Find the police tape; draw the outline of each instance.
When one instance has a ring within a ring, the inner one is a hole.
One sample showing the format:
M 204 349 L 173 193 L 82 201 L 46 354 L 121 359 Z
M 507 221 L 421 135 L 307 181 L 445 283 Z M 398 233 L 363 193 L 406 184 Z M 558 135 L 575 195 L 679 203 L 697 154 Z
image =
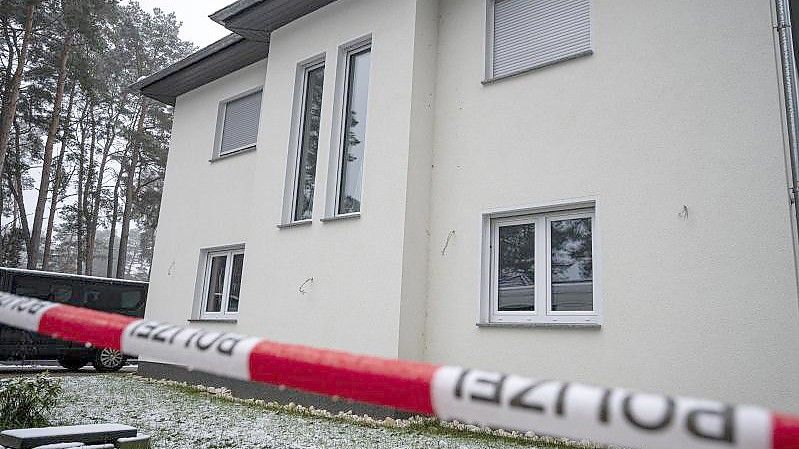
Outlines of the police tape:
M 0 323 L 66 340 L 121 350 L 125 354 L 142 356 L 229 378 L 266 383 L 398 409 L 471 424 L 634 448 L 663 449 L 799 449 L 799 417 L 777 414 L 756 406 L 736 406 L 713 401 L 665 396 L 544 379 L 534 379 L 501 373 L 388 359 L 272 342 L 263 339 L 186 327 L 91 310 L 0 292 Z

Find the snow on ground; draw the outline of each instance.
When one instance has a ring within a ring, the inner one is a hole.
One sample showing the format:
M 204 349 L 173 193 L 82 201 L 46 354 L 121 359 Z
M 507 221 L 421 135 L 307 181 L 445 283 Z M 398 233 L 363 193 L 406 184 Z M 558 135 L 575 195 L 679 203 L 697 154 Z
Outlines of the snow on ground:
M 0 376 L 5 374 L 24 373 L 34 373 L 47 371 L 51 373 L 68 373 L 70 371 L 60 366 L 56 363 L 52 361 L 19 361 L 17 362 L 0 362 Z M 126 365 L 120 370 L 123 372 L 135 373 L 139 365 Z M 89 363 L 78 371 L 80 372 L 91 373 L 96 371 Z
M 397 428 L 391 425 L 394 421 L 389 419 L 385 421 L 388 425 L 355 417 L 347 418 L 329 418 L 313 416 L 267 405 L 260 402 L 234 400 L 224 394 L 213 394 L 186 387 L 164 384 L 127 375 L 98 375 L 92 376 L 60 377 L 63 390 L 62 399 L 52 414 L 53 425 L 84 424 L 110 422 L 135 426 L 142 432 L 151 435 L 154 449 L 167 449 L 234 448 L 238 449 L 373 448 L 450 448 L 455 449 L 568 447 L 561 444 L 547 444 L 528 438 L 510 438 L 480 433 L 460 431 L 435 425 L 429 420 L 422 420 L 413 425 Z

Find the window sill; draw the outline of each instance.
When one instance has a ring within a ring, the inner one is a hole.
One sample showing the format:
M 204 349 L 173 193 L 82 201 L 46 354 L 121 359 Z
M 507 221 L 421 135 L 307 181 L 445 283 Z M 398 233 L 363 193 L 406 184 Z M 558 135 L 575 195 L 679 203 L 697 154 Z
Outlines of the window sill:
M 320 220 L 323 222 L 329 222 L 342 220 L 353 219 L 358 219 L 362 216 L 360 212 L 353 212 L 355 213 L 350 213 L 337 215 L 328 217 L 325 217 Z
M 198 322 L 224 323 L 235 324 L 239 320 L 231 318 L 196 318 L 186 320 L 191 323 Z
M 295 221 L 291 222 L 283 223 L 277 225 L 277 228 L 282 229 L 311 225 L 312 223 L 312 219 L 307 219 L 303 220 Z
M 258 147 L 255 145 L 247 147 L 233 151 L 223 154 L 212 157 L 209 161 L 211 163 L 217 162 L 221 160 L 227 159 L 235 156 L 247 153 L 254 151 Z
M 595 329 L 599 329 L 602 327 L 601 323 L 582 322 L 584 323 L 568 322 L 508 322 L 504 323 L 492 322 L 478 322 L 475 326 L 482 328 L 574 328 Z
M 567 61 L 594 54 L 592 50 L 587 50 L 582 52 L 581 52 L 544 63 L 521 69 L 503 75 L 491 77 L 486 77 L 481 83 L 484 85 L 489 85 L 499 81 L 521 75 Z

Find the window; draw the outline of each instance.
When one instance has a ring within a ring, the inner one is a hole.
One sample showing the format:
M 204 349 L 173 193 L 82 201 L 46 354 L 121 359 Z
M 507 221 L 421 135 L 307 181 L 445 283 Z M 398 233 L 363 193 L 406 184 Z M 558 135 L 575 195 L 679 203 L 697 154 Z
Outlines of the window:
M 14 293 L 21 296 L 32 297 L 45 300 L 62 303 L 68 303 L 72 300 L 73 290 L 71 285 L 56 282 L 52 279 L 43 279 L 23 277 L 18 277 L 15 283 Z
M 509 324 L 537 323 L 552 324 L 599 324 L 599 310 L 594 279 L 594 208 L 582 208 L 530 214 L 489 216 L 486 221 L 487 226 L 486 271 L 484 275 L 487 291 L 484 295 L 482 323 Z
M 292 193 L 286 197 L 290 204 L 290 214 L 283 219 L 283 223 L 300 222 L 312 219 L 317 160 L 325 65 L 323 57 L 316 58 L 310 63 L 300 65 L 297 81 L 296 92 L 293 146 L 290 151 L 290 171 L 287 185 Z
M 81 295 L 81 299 L 78 305 L 82 307 L 87 307 L 97 310 L 117 313 L 129 315 L 140 315 L 144 306 L 144 297 L 142 289 L 133 287 L 129 288 L 119 286 L 96 283 L 85 285 Z
M 207 251 L 205 259 L 205 267 L 201 300 L 200 318 L 210 319 L 217 318 L 235 318 L 238 312 L 241 287 L 244 253 L 243 248 L 218 251 Z
M 334 210 L 328 215 L 342 215 L 359 213 L 361 209 L 364 154 L 366 139 L 368 93 L 370 77 L 371 43 L 362 41 L 357 45 L 349 45 L 342 51 L 343 77 L 343 85 L 341 91 L 341 115 L 339 119 L 338 148 L 336 152 L 338 159 L 335 164 L 337 185 L 335 189 Z
M 509 76 L 577 57 L 591 54 L 590 0 L 487 0 L 487 38 L 486 77 L 490 80 Z
M 256 147 L 262 95 L 262 90 L 246 93 L 221 103 L 219 109 L 216 144 L 215 145 L 214 158 L 228 155 Z

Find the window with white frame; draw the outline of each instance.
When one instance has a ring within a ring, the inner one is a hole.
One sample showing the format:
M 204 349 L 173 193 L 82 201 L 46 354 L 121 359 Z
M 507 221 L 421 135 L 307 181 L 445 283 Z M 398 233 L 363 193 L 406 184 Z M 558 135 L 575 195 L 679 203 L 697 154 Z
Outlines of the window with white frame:
M 199 318 L 209 319 L 220 318 L 234 318 L 238 315 L 244 257 L 244 248 L 235 249 L 206 251 Z
M 311 219 L 313 208 L 322 101 L 325 65 L 323 56 L 315 59 L 308 63 L 300 65 L 295 90 L 295 111 L 293 136 L 293 145 L 290 151 L 291 162 L 289 180 L 292 194 L 288 199 L 291 203 L 289 216 L 284 218 L 284 223 L 299 222 Z
M 214 153 L 215 158 L 229 155 L 256 147 L 261 107 L 262 90 L 255 91 L 242 94 L 220 103 L 219 107 L 216 139 Z
M 591 44 L 590 0 L 487 0 L 487 35 L 486 76 L 488 80 L 506 77 L 530 70 L 592 53 Z
M 371 40 L 363 40 L 358 43 L 343 47 L 340 60 L 343 70 L 340 74 L 343 80 L 339 94 L 341 107 L 338 122 L 338 138 L 336 154 L 338 158 L 334 165 L 338 170 L 334 172 L 336 181 L 335 194 L 333 198 L 334 209 L 328 212 L 328 216 L 355 214 L 361 211 L 364 153 L 366 141 L 367 111 L 370 78 L 371 56 Z
M 484 280 L 485 285 L 481 321 L 485 323 L 506 324 L 600 324 L 599 307 L 594 278 L 595 267 L 594 252 L 595 215 L 593 207 L 531 214 L 489 216 L 486 221 L 486 230 Z

